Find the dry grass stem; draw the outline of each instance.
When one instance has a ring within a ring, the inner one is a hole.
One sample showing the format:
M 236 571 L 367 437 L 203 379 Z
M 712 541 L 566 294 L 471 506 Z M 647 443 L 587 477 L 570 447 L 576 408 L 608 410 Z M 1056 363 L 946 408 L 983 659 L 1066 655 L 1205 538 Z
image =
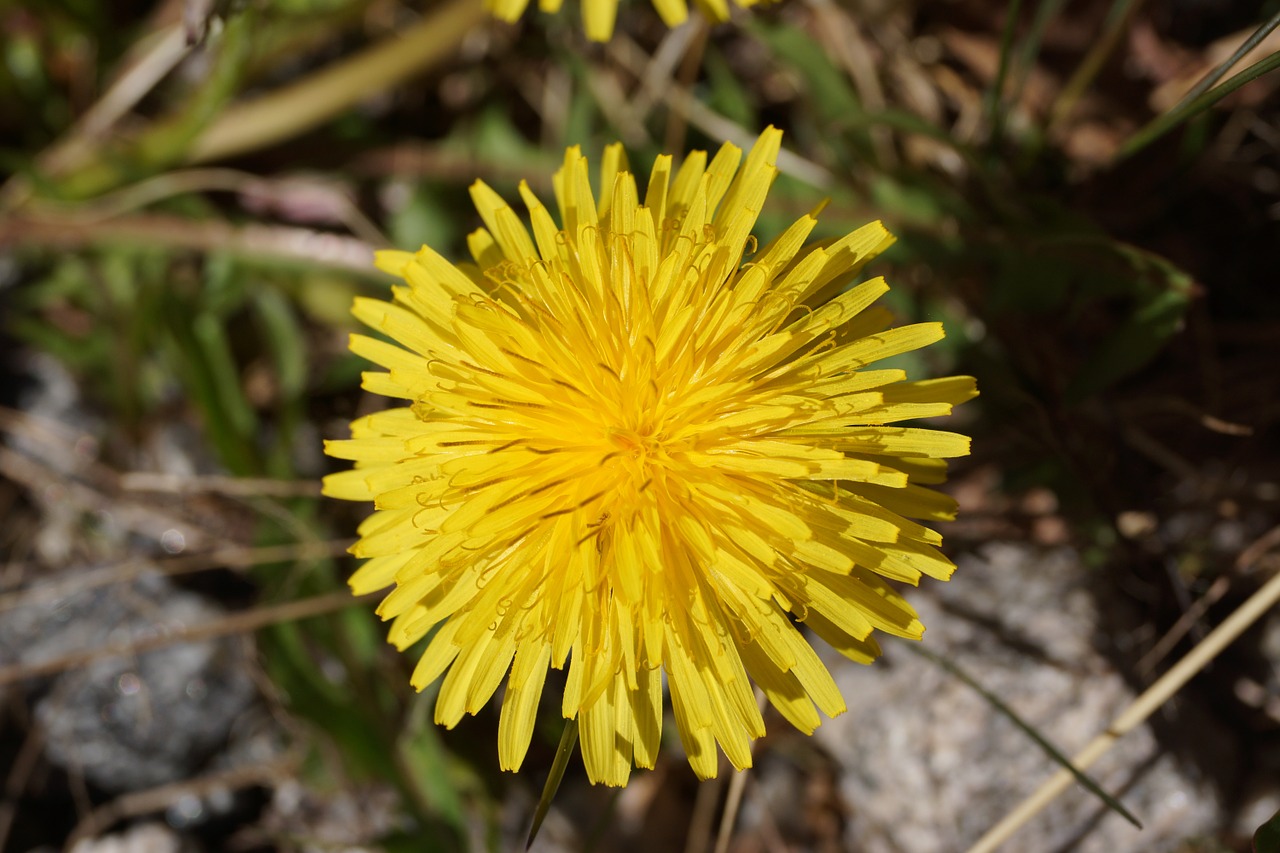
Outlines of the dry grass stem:
M 636 112 L 628 108 L 628 97 L 618 77 L 607 68 L 601 68 L 598 73 L 587 75 L 587 87 L 601 112 L 617 130 L 621 141 L 629 148 L 641 147 L 651 142 L 649 134 L 641 120 L 637 120 Z
M 1194 627 L 1210 608 L 1220 600 L 1230 587 L 1230 578 L 1224 575 L 1217 578 L 1200 598 L 1193 603 L 1151 649 L 1137 663 L 1135 669 L 1140 678 L 1146 678 L 1186 634 Z
M 677 67 L 688 52 L 697 34 L 697 21 L 690 20 L 668 32 L 647 62 L 643 73 L 639 75 L 640 89 L 629 99 L 628 108 L 631 114 L 631 121 L 642 124 L 647 120 L 650 112 L 664 90 L 672 84 Z M 620 49 L 640 50 L 633 42 L 625 43 L 620 42 Z M 635 66 L 630 60 L 625 64 Z
M 6 845 L 13 821 L 17 813 L 18 803 L 32 773 L 42 752 L 44 741 L 42 730 L 33 723 L 13 760 L 5 779 L 4 792 L 4 799 L 0 804 L 0 850 L 6 849 Z
M 170 577 L 221 568 L 241 570 L 257 565 L 279 562 L 292 562 L 336 557 L 345 553 L 352 540 L 334 541 L 248 548 L 236 546 L 217 549 L 210 552 L 186 555 L 164 559 L 137 559 L 79 572 L 72 572 L 59 579 L 17 591 L 0 594 L 0 613 L 17 608 L 51 602 L 70 594 L 128 581 L 150 573 L 159 573 Z
M 62 141 L 40 157 L 41 167 L 56 173 L 81 163 L 113 126 L 132 109 L 191 52 L 193 46 L 188 40 L 185 28 L 180 22 L 168 26 L 139 41 L 136 49 L 137 57 L 111 85 L 98 101 L 87 110 Z
M 1195 601 L 1146 655 L 1138 663 L 1136 669 L 1140 677 L 1148 675 L 1155 667 L 1202 617 L 1215 604 L 1226 594 L 1230 587 L 1231 578 L 1227 574 L 1217 578 L 1200 598 Z M 1280 526 L 1276 526 L 1257 539 L 1240 553 L 1235 563 L 1235 571 L 1240 572 L 1249 571 L 1270 551 L 1280 545 Z
M 69 653 L 36 664 L 16 664 L 0 667 L 0 686 L 36 677 L 44 676 L 89 665 L 99 661 L 120 656 L 132 656 L 174 644 L 200 641 L 228 635 L 250 632 L 270 625 L 300 620 L 336 611 L 372 600 L 377 594 L 357 598 L 344 590 L 315 596 L 282 604 L 257 608 L 196 625 L 170 628 L 163 633 L 112 646 Z
M 751 767 L 744 770 L 735 772 L 731 779 L 715 847 L 715 853 L 727 853 L 732 834 L 743 799 L 743 795 Z M 758 709 L 763 713 L 767 706 L 767 697 L 761 688 L 756 687 L 754 691 Z M 756 754 L 758 741 L 753 741 L 751 745 L 752 754 Z
M 688 853 L 704 853 L 711 848 L 715 813 L 728 762 L 721 755 L 720 760 L 720 771 L 716 777 L 703 781 L 699 784 L 692 810 L 684 851 Z
M 0 220 L 0 248 L 42 247 L 76 249 L 94 245 L 124 245 L 160 247 L 208 252 L 223 251 L 245 256 L 339 269 L 367 278 L 380 278 L 381 274 L 373 272 L 369 262 L 375 247 L 354 238 L 302 228 L 260 225 L 237 225 L 215 220 L 194 221 L 179 216 L 140 214 L 71 228 L 62 223 L 13 217 Z
M 469 31 L 481 25 L 487 14 L 483 5 L 472 0 L 453 0 L 435 9 L 415 25 L 402 29 L 399 34 L 286 87 L 248 102 L 228 108 L 194 145 L 188 161 L 194 163 L 218 160 L 277 144 L 314 128 L 373 95 L 385 91 L 453 55 Z
M 1087 91 L 1121 41 L 1136 13 L 1143 4 L 1143 0 L 1122 0 L 1112 10 L 1100 36 L 1077 67 L 1075 72 L 1062 89 L 1049 112 L 1048 131 L 1052 133 L 1060 128 L 1071 115 L 1077 103 Z M 1126 8 L 1116 11 L 1122 3 Z
M 83 163 L 94 151 L 97 144 L 117 122 L 157 85 L 191 50 L 182 24 L 174 24 L 140 40 L 133 51 L 137 57 L 67 132 L 62 138 L 36 158 L 42 170 L 55 174 Z M 12 209 L 28 200 L 33 186 L 25 175 L 17 175 L 0 188 L 0 210 Z
M 125 491 L 156 492 L 171 494 L 215 494 L 239 497 L 318 497 L 321 493 L 320 483 L 312 481 L 282 480 L 258 478 L 245 478 L 217 475 L 193 476 L 145 472 L 133 472 L 120 475 L 119 485 Z
M 207 544 L 212 535 L 191 522 L 157 507 L 118 501 L 114 495 L 71 478 L 41 461 L 0 446 L 0 475 L 22 484 L 35 494 L 43 493 L 52 486 L 58 499 L 82 512 L 107 512 L 123 528 L 158 542 L 170 531 L 178 531 L 188 547 L 199 548 Z
M 1110 749 L 1119 738 L 1143 722 L 1257 620 L 1280 601 L 1280 573 L 1277 573 L 1203 640 L 1119 715 L 1106 730 L 1072 758 L 1072 764 L 1082 772 Z M 1070 786 L 1073 778 L 1069 772 L 1061 769 L 994 826 L 970 848 L 969 853 L 991 853 L 1007 840 L 1022 826 Z
M 873 112 L 884 110 L 888 105 L 876 66 L 876 56 L 854 16 L 830 0 L 808 0 L 825 50 L 845 68 L 864 107 Z M 897 165 L 898 159 L 895 151 L 892 129 L 883 125 L 870 128 L 870 138 L 881 168 L 892 169 Z
M 182 796 L 202 797 L 217 791 L 232 791 L 253 786 L 269 786 L 295 776 L 303 756 L 291 752 L 279 759 L 267 763 L 239 767 L 123 795 L 91 811 L 80 820 L 67 840 L 65 849 L 72 849 L 78 841 L 100 835 L 121 820 L 150 813 L 162 811 Z
M 228 168 L 195 168 L 165 173 L 99 196 L 90 203 L 63 203 L 47 201 L 29 205 L 23 215 L 33 221 L 48 220 L 64 225 L 85 225 L 114 218 L 168 198 L 189 193 L 224 191 L 263 200 L 279 207 L 288 207 L 292 198 L 301 197 L 312 203 L 320 203 L 356 237 L 374 246 L 388 246 L 388 239 L 339 186 L 299 177 L 276 179 L 259 177 L 250 173 Z
M 723 812 L 715 846 L 715 853 L 727 853 L 732 836 L 733 830 L 742 802 L 743 794 L 750 770 L 735 771 L 730 780 L 725 807 Z
M 1280 525 L 1276 525 L 1257 539 L 1241 552 L 1236 561 L 1235 566 L 1236 571 L 1247 571 L 1254 567 L 1266 554 L 1280 546 Z
M 505 183 L 515 184 L 520 180 L 527 180 L 531 188 L 541 192 L 550 191 L 552 186 L 548 170 L 530 170 L 522 165 L 481 158 L 468 153 L 448 150 L 435 143 L 402 142 L 391 145 L 374 148 L 358 155 L 344 169 L 357 177 L 370 178 L 429 179 L 433 181 L 466 185 L 478 178 L 492 184 Z M 554 88 L 550 81 L 558 75 L 548 74 L 548 88 Z M 568 101 L 562 105 L 567 109 Z
M 672 80 L 662 91 L 662 99 L 673 113 L 682 116 L 709 137 L 728 141 L 745 148 L 750 148 L 758 134 L 705 106 L 685 87 Z M 776 165 L 779 171 L 814 187 L 825 191 L 836 183 L 833 175 L 824 167 L 784 148 L 777 154 Z M 642 78 L 651 62 L 650 57 L 632 41 L 620 34 L 607 45 L 610 55 L 637 77 Z

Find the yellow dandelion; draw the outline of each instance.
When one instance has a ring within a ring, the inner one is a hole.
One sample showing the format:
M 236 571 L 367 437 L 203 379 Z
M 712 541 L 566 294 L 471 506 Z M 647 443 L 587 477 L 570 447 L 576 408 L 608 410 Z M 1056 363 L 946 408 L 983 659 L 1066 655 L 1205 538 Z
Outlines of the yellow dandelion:
M 582 0 L 582 11 L 584 27 L 589 39 L 599 42 L 608 41 L 613 33 L 620 0 Z M 728 21 L 732 5 L 747 7 L 755 5 L 760 0 L 694 0 L 694 5 L 711 20 L 721 22 Z M 688 0 L 652 0 L 654 7 L 666 25 L 674 27 L 686 21 L 688 17 Z M 486 6 L 492 14 L 502 20 L 512 23 L 518 21 L 528 7 L 530 0 L 485 0 Z M 553 14 L 559 11 L 563 0 L 539 0 L 539 10 Z
M 332 497 L 376 503 L 352 552 L 366 561 L 350 580 L 358 595 L 396 585 L 378 608 L 400 650 L 432 636 L 411 678 L 419 690 L 443 676 L 434 717 L 448 728 L 484 707 L 506 677 L 498 737 L 500 766 L 516 771 L 525 757 L 548 668 L 568 668 L 560 710 L 578 722 L 584 763 L 591 781 L 622 786 L 634 765 L 652 768 L 659 748 L 665 675 L 684 752 L 700 778 L 717 774 L 716 743 L 737 769 L 751 766 L 751 742 L 766 733 L 753 682 L 784 717 L 807 734 L 846 705 L 797 621 L 854 661 L 869 662 L 880 653 L 872 631 L 919 639 L 924 628 L 890 582 L 949 577 L 954 567 L 936 548 L 942 537 L 916 520 L 952 519 L 955 503 L 927 486 L 943 480 L 947 458 L 968 453 L 966 436 L 890 423 L 942 415 L 977 392 L 969 376 L 908 382 L 902 370 L 868 366 L 943 338 L 938 322 L 891 328 L 889 312 L 871 304 L 888 289 L 882 278 L 849 287 L 857 270 L 894 240 L 878 221 L 837 240 L 805 246 L 816 215 L 804 216 L 759 252 L 750 233 L 774 177 L 782 133 L 770 127 L 741 164 L 741 149 L 726 143 L 712 160 L 695 151 L 674 174 L 670 155 L 655 159 L 643 202 L 619 144 L 605 149 L 598 201 L 590 189 L 586 159 L 571 147 L 554 179 L 561 226 L 523 183 L 533 234 L 497 192 L 478 180 L 470 190 L 485 226 L 468 237 L 475 265 L 454 265 L 431 249 L 381 252 L 378 267 L 404 280 L 391 303 L 360 298 L 354 315 L 396 343 L 354 334 L 351 349 L 385 369 L 364 374 L 364 389 L 410 403 L 354 421 L 351 440 L 328 442 L 327 453 L 356 465 L 324 481 Z

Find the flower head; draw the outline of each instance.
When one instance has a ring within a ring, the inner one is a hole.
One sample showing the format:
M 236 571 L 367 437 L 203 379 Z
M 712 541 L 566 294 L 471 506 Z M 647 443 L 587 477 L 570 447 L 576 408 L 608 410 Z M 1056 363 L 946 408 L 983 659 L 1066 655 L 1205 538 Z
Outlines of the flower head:
M 584 26 L 589 39 L 600 42 L 608 41 L 612 35 L 618 10 L 619 0 L 581 0 Z M 760 0 L 692 0 L 698 9 L 714 22 L 728 21 L 732 3 L 745 8 L 754 5 Z M 684 22 L 688 16 L 688 0 L 653 0 L 653 5 L 665 24 L 674 27 Z M 487 8 L 498 18 L 513 23 L 520 19 L 531 0 L 485 0 Z M 549 13 L 558 12 L 564 0 L 539 0 L 539 10 Z
M 662 723 L 664 672 L 684 750 L 699 777 L 715 776 L 717 742 L 736 768 L 751 765 L 751 742 L 765 733 L 752 682 L 788 721 L 807 733 L 846 706 L 796 620 L 851 659 L 868 663 L 879 653 L 873 630 L 918 639 L 924 627 L 890 582 L 949 577 L 954 566 L 935 549 L 942 538 L 916 520 L 951 519 L 954 502 L 924 485 L 942 481 L 946 458 L 968 453 L 967 437 L 890 423 L 941 415 L 976 393 L 970 377 L 907 382 L 903 372 L 869 365 L 942 338 L 937 322 L 891 328 L 888 312 L 872 304 L 888 288 L 880 278 L 849 287 L 857 270 L 894 240 L 879 222 L 832 242 L 805 245 L 816 216 L 804 216 L 758 252 L 750 233 L 775 174 L 781 134 L 770 127 L 746 156 L 727 143 L 711 161 L 694 151 L 673 176 L 671 156 L 656 158 L 643 200 L 618 144 L 604 151 L 599 198 L 590 189 L 586 160 L 572 147 L 554 181 L 561 226 L 524 183 L 520 188 L 533 231 L 482 181 L 470 190 L 485 226 L 468 237 L 475 265 L 454 265 L 429 248 L 379 253 L 378 267 L 404 279 L 392 303 L 358 298 L 354 314 L 395 344 L 355 334 L 351 349 L 385 369 L 364 374 L 364 389 L 409 403 L 353 422 L 351 440 L 328 442 L 327 453 L 356 463 L 324 482 L 329 496 L 376 502 L 352 553 L 368 559 L 350 580 L 357 594 L 396 586 L 378 608 L 401 650 L 432 633 L 411 680 L 420 689 L 444 675 L 434 716 L 447 727 L 483 707 L 506 678 L 499 732 L 500 763 L 517 770 L 525 755 L 548 668 L 568 668 L 561 712 L 579 720 L 584 763 L 592 781 L 623 785 L 633 765 L 654 766 Z

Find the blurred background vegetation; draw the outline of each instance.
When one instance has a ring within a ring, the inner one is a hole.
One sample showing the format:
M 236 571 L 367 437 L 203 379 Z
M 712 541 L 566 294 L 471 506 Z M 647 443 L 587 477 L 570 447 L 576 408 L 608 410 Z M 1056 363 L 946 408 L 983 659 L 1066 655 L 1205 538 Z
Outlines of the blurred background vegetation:
M 625 3 L 609 45 L 585 42 L 574 2 L 559 17 L 530 13 L 517 28 L 488 22 L 478 0 L 11 0 L 0 4 L 0 398 L 0 621 L 0 720 L 0 850 L 57 847 L 161 816 L 202 849 L 497 849 L 521 839 L 560 732 L 550 704 L 522 776 L 498 775 L 492 711 L 447 734 L 431 725 L 431 696 L 408 689 L 411 659 L 387 648 L 371 603 L 349 600 L 345 550 L 362 510 L 318 499 L 322 441 L 380 403 L 357 391 L 361 362 L 345 351 L 353 295 L 385 295 L 388 283 L 368 262 L 374 248 L 431 246 L 459 258 L 478 222 L 466 190 L 480 176 L 511 198 L 521 177 L 543 192 L 565 145 L 625 142 L 633 164 L 730 140 L 745 145 L 768 123 L 784 128 L 787 157 L 757 234 L 764 240 L 826 198 L 822 236 L 882 218 L 901 240 L 875 269 L 893 283 L 892 307 L 906 319 L 942 319 L 947 341 L 903 364 L 919 375 L 972 372 L 984 395 L 951 422 L 976 440 L 952 479 L 963 516 L 944 531 L 953 554 L 996 540 L 1071 547 L 1130 616 L 1099 628 L 1121 674 L 1140 690 L 1275 570 L 1280 500 L 1280 128 L 1278 3 L 1217 0 L 786 0 L 713 27 L 698 19 L 669 32 L 646 2 Z M 153 572 L 216 609 L 207 620 L 123 638 L 138 655 L 192 632 L 239 642 L 276 739 L 267 760 L 223 763 L 225 732 L 153 785 L 115 784 L 47 755 L 35 706 L 59 674 L 94 666 L 111 628 L 31 659 L 15 614 L 54 601 L 54 593 L 125 585 Z M 661 820 L 626 823 L 611 792 L 579 790 L 558 842 L 573 850 L 706 845 L 721 788 L 701 796 L 678 753 L 662 764 Z M 1280 698 L 1239 691 L 1244 676 L 1264 685 L 1278 664 L 1255 641 L 1238 644 L 1193 685 L 1220 728 L 1276 762 Z M 784 839 L 798 849 L 840 849 L 839 820 Z M 283 791 L 310 808 L 280 809 Z M 1225 833 L 1208 850 L 1242 844 Z

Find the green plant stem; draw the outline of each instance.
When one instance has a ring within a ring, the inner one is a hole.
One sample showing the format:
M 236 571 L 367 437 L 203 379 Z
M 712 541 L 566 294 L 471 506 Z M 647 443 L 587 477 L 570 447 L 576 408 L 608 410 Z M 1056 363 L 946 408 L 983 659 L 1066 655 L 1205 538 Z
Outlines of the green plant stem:
M 186 160 L 195 163 L 223 159 L 282 142 L 316 127 L 372 95 L 385 90 L 453 55 L 465 34 L 485 19 L 484 5 L 476 0 L 452 0 L 403 32 L 293 84 L 256 99 L 227 109 L 192 146 Z
M 1261 76 L 1280 67 L 1280 52 L 1276 52 L 1215 87 L 1206 91 L 1190 102 L 1186 102 L 1152 121 L 1136 132 L 1117 152 L 1115 161 L 1122 160 L 1143 149 L 1186 120 L 1202 112 L 1228 95 Z
M 1066 0 L 1041 0 L 1035 12 L 1027 32 L 1020 41 L 1017 64 L 1018 68 L 1012 101 L 1016 103 L 1020 101 L 1024 90 L 1039 54 L 1044 35 L 1049 25 L 1065 4 Z
M 1113 5 L 1104 25 L 1102 35 L 1085 57 L 1056 100 L 1050 113 L 1048 130 L 1052 131 L 1067 118 L 1080 98 L 1100 72 L 1117 45 L 1130 20 L 1142 5 L 1143 0 L 1119 0 Z
M 1057 16 L 1067 0 L 1042 0 L 1037 8 L 1027 31 L 1020 43 L 1010 103 L 1021 104 L 1027 84 L 1031 78 L 1044 36 L 1050 24 Z M 1026 173 L 1038 158 L 1045 142 L 1044 129 L 1034 125 L 1027 129 L 1023 143 L 1016 155 L 1014 171 L 1018 173 Z
M 987 94 L 986 109 L 990 131 L 990 144 L 997 145 L 1003 133 L 1003 110 L 1004 90 L 1012 48 L 1014 32 L 1016 28 L 1022 0 L 1011 0 L 1006 15 L 1006 19 L 1001 38 L 998 67 L 995 78 Z
M 550 771 L 536 809 L 530 831 L 526 843 L 526 851 L 531 847 L 549 811 L 557 791 L 567 769 L 568 763 L 576 747 L 578 738 L 578 721 L 576 717 L 567 721 Z
M 1280 25 L 1280 12 L 1278 12 L 1265 22 L 1222 63 L 1192 88 L 1173 109 L 1176 110 L 1193 101 L 1212 87 L 1233 67 L 1255 48 Z

